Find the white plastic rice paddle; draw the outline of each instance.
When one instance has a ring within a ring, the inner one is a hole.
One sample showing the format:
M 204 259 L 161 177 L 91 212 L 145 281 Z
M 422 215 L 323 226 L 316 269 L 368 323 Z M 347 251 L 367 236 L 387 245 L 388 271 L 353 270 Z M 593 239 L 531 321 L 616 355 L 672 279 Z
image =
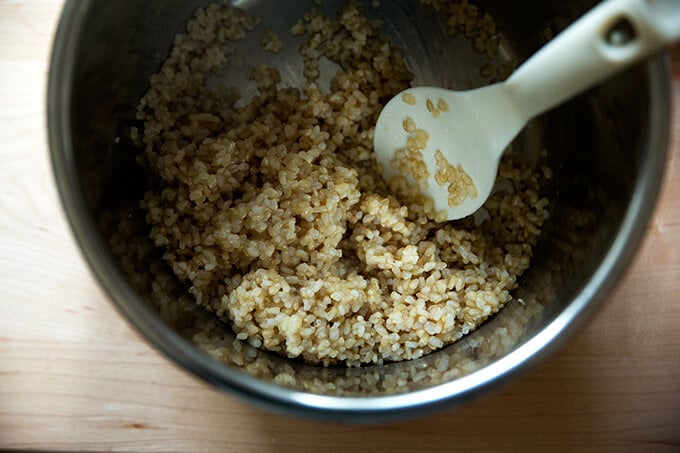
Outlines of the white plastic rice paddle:
M 506 148 L 530 119 L 558 105 L 663 47 L 680 39 L 680 0 L 605 0 L 561 33 L 526 62 L 506 81 L 478 89 L 459 92 L 433 87 L 415 87 L 400 93 L 387 104 L 377 122 L 374 139 L 375 152 L 387 181 L 400 174 L 419 187 L 421 192 L 431 197 L 439 220 L 464 218 L 481 207 L 492 192 L 501 156 Z

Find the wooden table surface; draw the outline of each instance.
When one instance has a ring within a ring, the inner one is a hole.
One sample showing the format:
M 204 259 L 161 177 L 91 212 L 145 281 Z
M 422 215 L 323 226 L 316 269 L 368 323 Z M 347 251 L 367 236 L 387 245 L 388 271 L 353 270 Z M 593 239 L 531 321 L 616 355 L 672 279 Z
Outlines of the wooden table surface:
M 625 278 L 596 318 L 564 349 L 517 380 L 492 394 L 458 409 L 416 421 L 382 426 L 363 427 L 304 421 L 265 412 L 215 390 L 169 362 L 140 338 L 112 307 L 93 280 L 74 243 L 57 198 L 47 153 L 44 105 L 48 51 L 62 0 L 0 0 L 0 449 L 240 451 L 318 451 L 333 449 L 410 451 L 458 448 L 520 450 L 527 447 L 667 451 L 680 451 L 680 148 L 680 54 L 676 53 L 672 154 L 661 199 L 643 246 Z

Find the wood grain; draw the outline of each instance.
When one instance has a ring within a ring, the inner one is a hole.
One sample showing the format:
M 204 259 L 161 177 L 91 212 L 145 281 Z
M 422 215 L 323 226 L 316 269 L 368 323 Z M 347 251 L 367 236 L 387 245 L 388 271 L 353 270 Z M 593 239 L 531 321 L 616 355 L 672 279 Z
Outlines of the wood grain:
M 211 388 L 184 372 L 146 345 L 119 316 L 95 284 L 72 239 L 59 205 L 49 166 L 45 136 L 44 99 L 49 45 L 62 0 L 0 0 L 0 283 L 0 449 L 28 448 L 33 449 L 163 451 L 249 451 L 388 450 L 395 451 L 460 449 L 473 450 L 523 450 L 533 446 L 548 449 L 679 451 L 680 447 L 680 308 L 680 83 L 680 50 L 676 48 L 675 83 L 672 153 L 660 201 L 643 246 L 628 274 L 595 320 L 562 351 L 501 390 L 453 411 L 412 422 L 372 427 L 362 427 L 303 421 L 261 411 Z

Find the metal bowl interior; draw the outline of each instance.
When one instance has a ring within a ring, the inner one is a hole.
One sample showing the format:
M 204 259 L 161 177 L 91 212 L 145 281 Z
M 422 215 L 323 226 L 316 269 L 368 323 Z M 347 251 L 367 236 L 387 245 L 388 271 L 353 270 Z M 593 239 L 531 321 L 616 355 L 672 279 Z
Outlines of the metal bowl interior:
M 584 322 L 613 286 L 634 253 L 651 214 L 662 177 L 669 131 L 670 86 L 668 61 L 662 54 L 599 86 L 531 123 L 516 143 L 528 160 L 537 163 L 542 149 L 550 150 L 546 161 L 554 171 L 553 183 L 544 188 L 550 200 L 550 215 L 530 270 L 526 273 L 510 304 L 476 331 L 454 344 L 418 360 L 354 369 L 318 367 L 292 361 L 242 345 L 235 346 L 233 333 L 224 325 L 211 351 L 200 351 L 190 339 L 206 325 L 219 329 L 210 315 L 187 306 L 177 282 L 177 310 L 183 313 L 179 321 L 175 313 L 157 312 L 148 291 L 156 278 L 172 278 L 149 244 L 136 263 L 116 252 L 111 239 L 121 220 L 148 244 L 138 202 L 145 190 L 147 178 L 134 159 L 138 151 L 129 138 L 137 102 L 148 86 L 148 81 L 168 53 L 174 35 L 179 32 L 196 7 L 210 2 L 69 0 L 65 6 L 53 50 L 48 91 L 48 126 L 53 165 L 62 201 L 77 240 L 96 277 L 131 324 L 166 355 L 205 380 L 264 406 L 302 415 L 353 421 L 372 421 L 404 417 L 459 403 L 518 373 L 555 348 Z M 488 83 L 478 72 L 484 61 L 463 37 L 448 38 L 442 18 L 414 0 L 398 0 L 365 10 L 384 20 L 383 31 L 404 51 L 417 83 L 464 89 Z M 480 7 L 496 16 L 502 36 L 498 61 L 522 60 L 545 43 L 545 27 L 557 32 L 593 5 L 593 1 L 566 2 L 527 0 L 513 2 L 479 1 Z M 310 7 L 312 2 L 244 0 L 231 2 L 262 17 L 264 24 L 285 38 L 292 23 Z M 283 52 L 274 58 L 263 51 L 257 37 L 240 42 L 238 50 L 253 63 L 266 60 L 280 67 L 285 81 L 294 85 L 302 80 L 294 37 L 289 37 Z M 237 70 L 228 68 L 222 76 L 247 91 L 249 86 Z M 323 7 L 332 12 L 342 1 L 326 1 Z M 280 375 L 293 376 L 283 384 L 275 378 Z

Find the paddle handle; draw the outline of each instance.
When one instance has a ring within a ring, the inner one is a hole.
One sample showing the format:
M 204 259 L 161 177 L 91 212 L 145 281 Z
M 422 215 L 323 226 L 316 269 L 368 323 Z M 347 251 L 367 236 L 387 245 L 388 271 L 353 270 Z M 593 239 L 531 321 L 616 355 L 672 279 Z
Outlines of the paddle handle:
M 507 92 L 522 115 L 528 120 L 558 105 L 649 55 L 680 39 L 680 0 L 605 0 L 557 36 L 520 67 L 505 83 Z

